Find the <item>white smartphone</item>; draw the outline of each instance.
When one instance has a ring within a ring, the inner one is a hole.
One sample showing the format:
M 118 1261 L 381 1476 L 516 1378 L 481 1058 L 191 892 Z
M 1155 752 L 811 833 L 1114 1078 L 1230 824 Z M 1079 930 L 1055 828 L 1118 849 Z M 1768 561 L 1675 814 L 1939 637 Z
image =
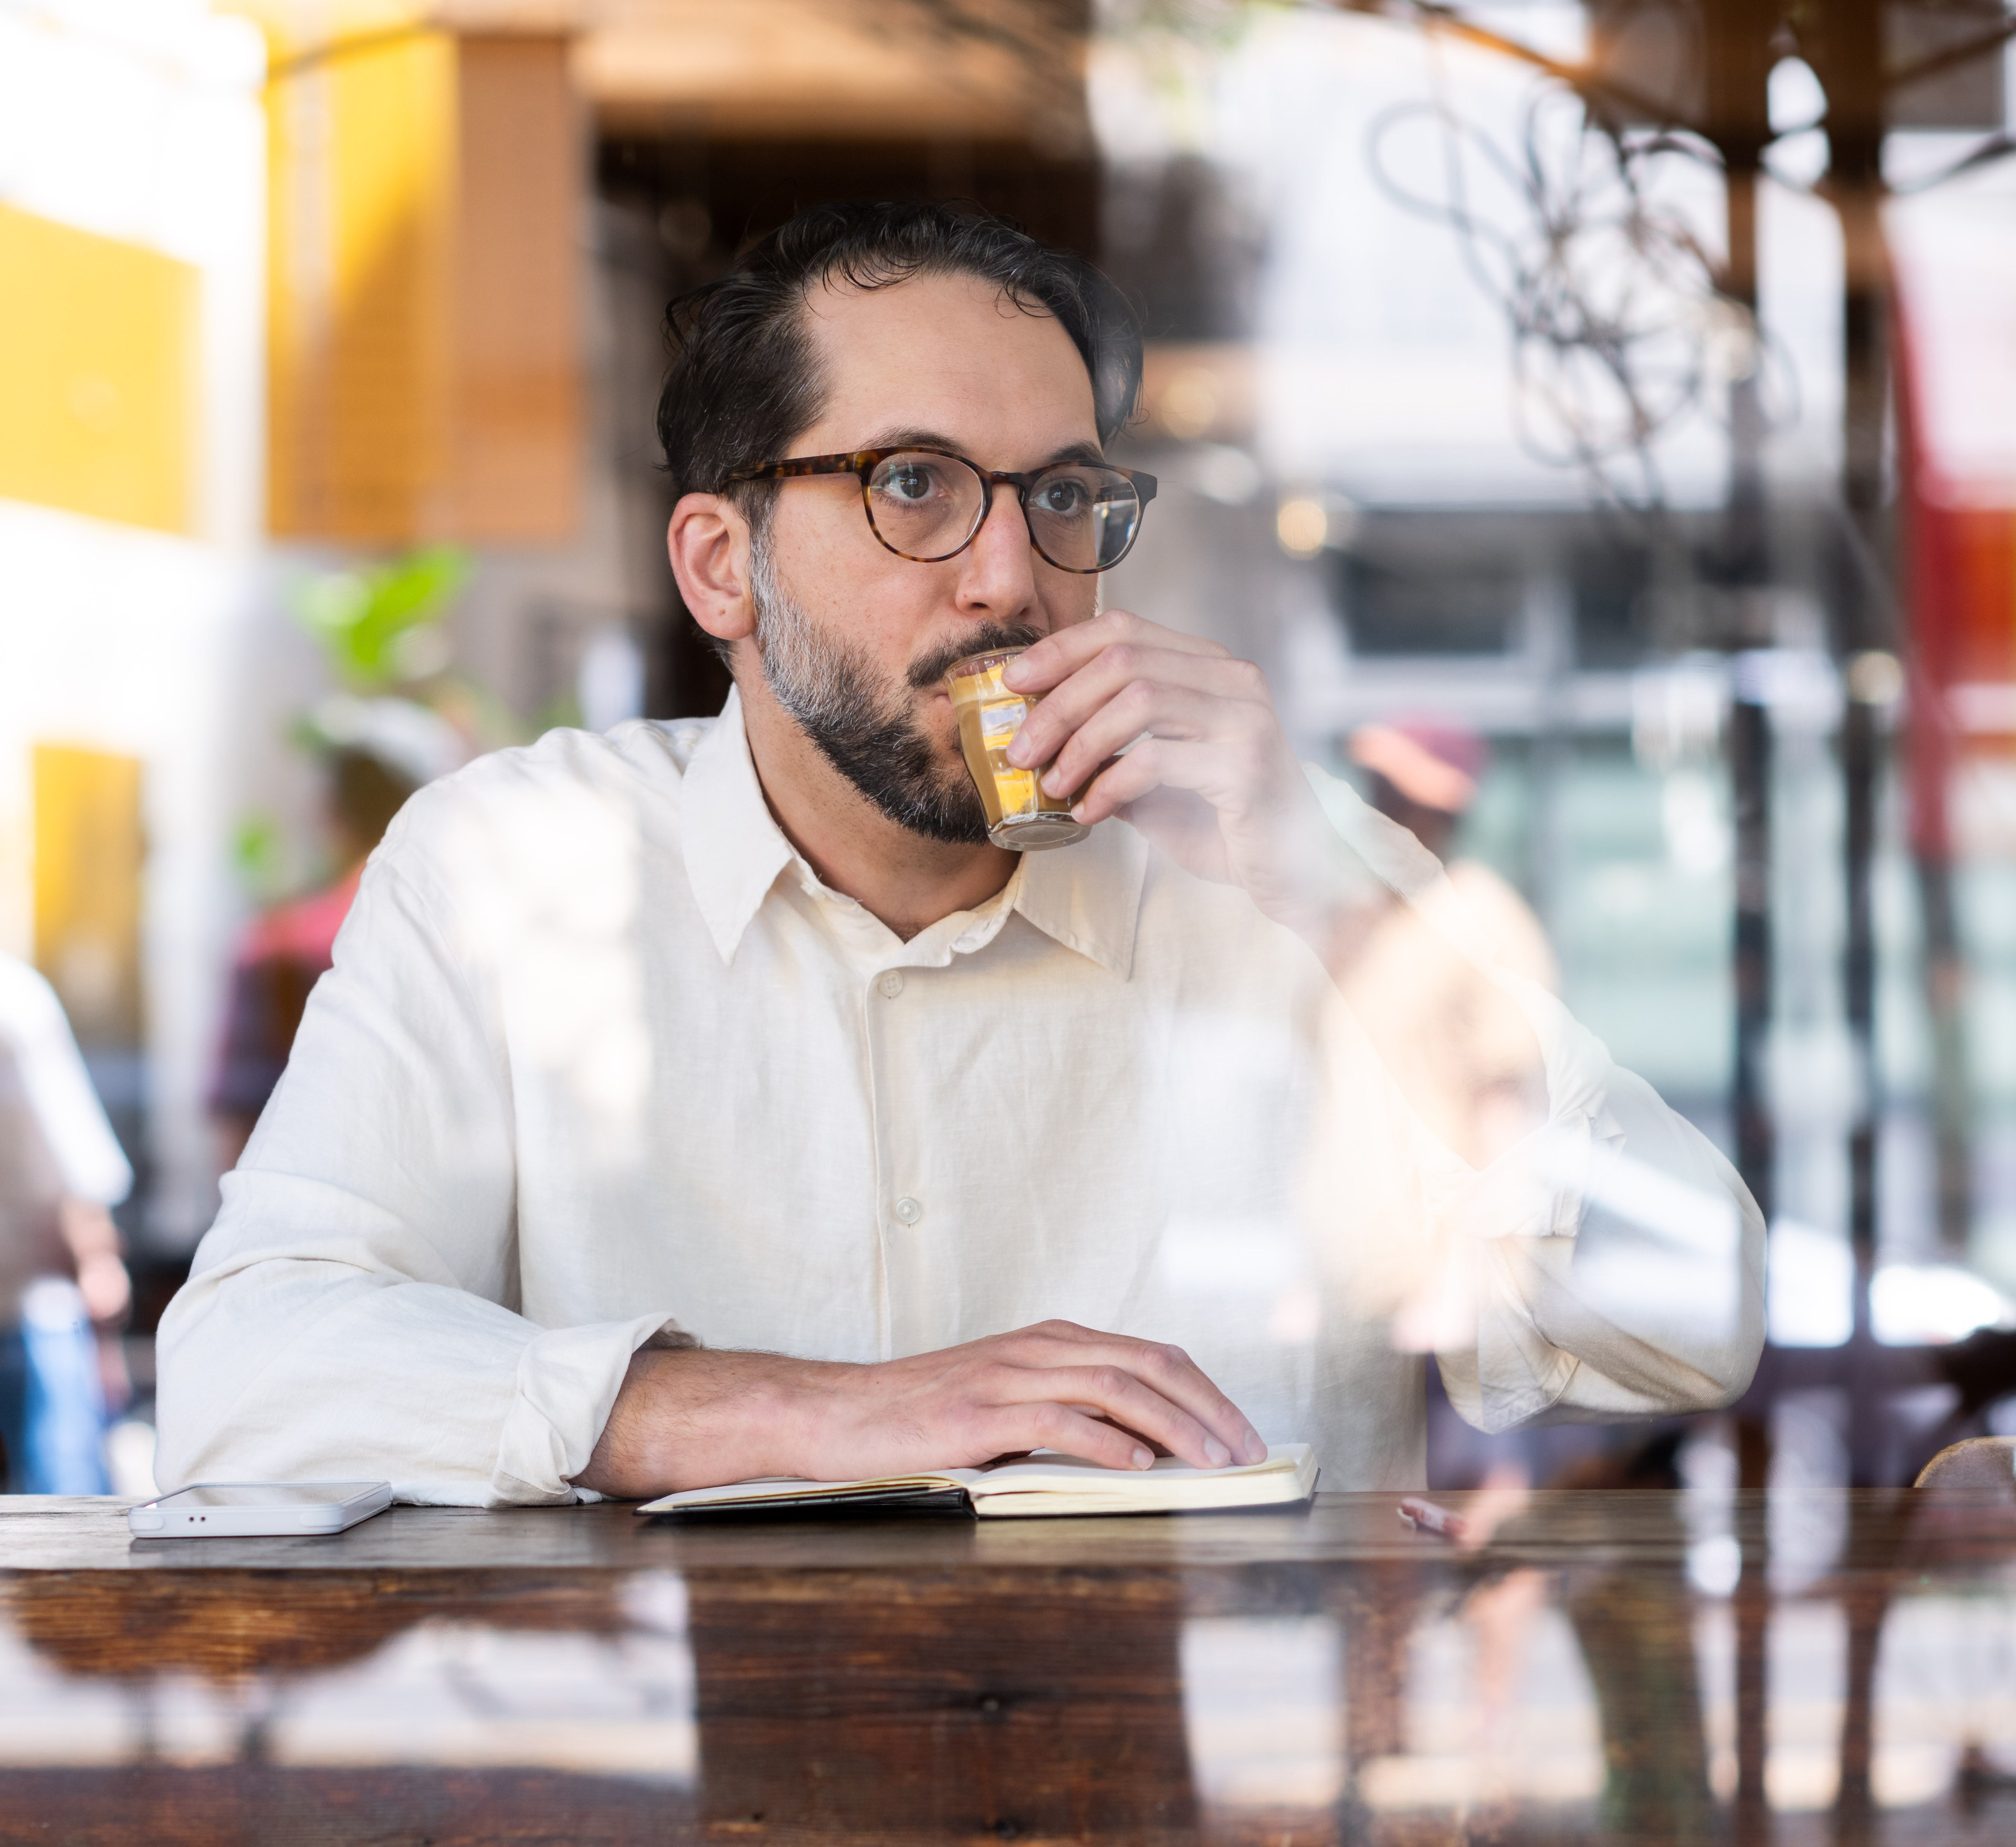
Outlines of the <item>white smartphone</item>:
M 129 1528 L 142 1538 L 326 1535 L 341 1532 L 386 1509 L 392 1497 L 389 1482 L 349 1482 L 304 1484 L 200 1484 L 135 1507 L 128 1512 Z

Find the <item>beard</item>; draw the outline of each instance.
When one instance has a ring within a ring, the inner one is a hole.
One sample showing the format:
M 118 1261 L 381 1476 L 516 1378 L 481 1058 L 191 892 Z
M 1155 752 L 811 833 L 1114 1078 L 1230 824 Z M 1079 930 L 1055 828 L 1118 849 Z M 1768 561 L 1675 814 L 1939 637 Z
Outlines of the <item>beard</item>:
M 1042 632 L 1025 625 L 988 623 L 927 650 L 909 664 L 902 686 L 892 685 L 861 650 L 822 633 L 777 581 L 765 535 L 758 531 L 752 547 L 751 589 L 756 617 L 755 643 L 768 686 L 775 697 L 836 769 L 889 820 L 927 839 L 956 844 L 984 844 L 988 837 L 986 812 L 962 759 L 947 765 L 905 695 L 932 689 L 954 662 L 975 651 L 1031 645 Z

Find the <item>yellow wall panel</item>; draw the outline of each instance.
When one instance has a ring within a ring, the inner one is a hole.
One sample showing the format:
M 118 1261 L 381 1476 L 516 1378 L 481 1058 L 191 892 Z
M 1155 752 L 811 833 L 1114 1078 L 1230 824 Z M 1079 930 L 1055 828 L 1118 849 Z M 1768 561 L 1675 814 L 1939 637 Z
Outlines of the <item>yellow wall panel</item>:
M 81 231 L 0 204 L 0 495 L 108 520 L 175 532 L 188 532 L 194 523 L 199 277 L 195 268 L 145 248 Z
M 33 749 L 34 957 L 37 965 L 56 987 L 81 1042 L 95 1046 L 135 1046 L 142 1042 L 141 928 L 145 843 L 142 806 L 142 765 L 136 758 L 77 747 L 38 743 Z
M 443 538 L 521 543 L 569 538 L 576 524 L 581 444 L 579 324 L 576 283 L 584 142 L 561 38 L 536 36 L 454 38 L 382 5 L 338 5 L 324 35 L 302 42 L 287 7 L 252 6 L 267 27 L 275 63 L 269 85 L 269 523 L 275 534 L 373 545 Z
M 269 514 L 275 533 L 397 543 L 438 527 L 447 458 L 455 131 L 455 52 L 452 38 L 426 32 L 327 61 L 275 82 L 269 89 L 272 182 Z
M 585 149 L 579 106 L 570 86 L 565 42 L 554 38 L 465 38 L 459 45 L 457 254 L 453 369 L 453 536 L 473 542 L 526 542 L 570 538 L 577 524 L 581 461 L 581 363 L 577 263 Z

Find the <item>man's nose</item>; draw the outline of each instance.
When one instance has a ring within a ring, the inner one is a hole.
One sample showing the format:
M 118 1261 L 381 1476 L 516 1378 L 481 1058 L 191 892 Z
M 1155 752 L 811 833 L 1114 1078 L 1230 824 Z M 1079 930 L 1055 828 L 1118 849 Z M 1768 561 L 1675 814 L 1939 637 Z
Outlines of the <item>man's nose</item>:
M 991 483 L 989 511 L 967 553 L 970 563 L 961 589 L 962 600 L 1003 611 L 1021 608 L 1035 599 L 1034 546 L 1017 491 L 1011 483 Z

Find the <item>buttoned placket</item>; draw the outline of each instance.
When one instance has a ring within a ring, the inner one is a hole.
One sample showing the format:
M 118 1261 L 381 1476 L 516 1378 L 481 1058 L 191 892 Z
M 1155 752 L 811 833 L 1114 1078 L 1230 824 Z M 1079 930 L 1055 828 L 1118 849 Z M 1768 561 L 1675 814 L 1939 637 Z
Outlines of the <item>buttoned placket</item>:
M 687 776 L 690 826 L 683 851 L 716 948 L 730 962 L 741 935 L 782 876 L 808 920 L 826 937 L 833 956 L 826 988 L 839 1017 L 853 1023 L 865 1088 L 869 1158 L 878 1349 L 886 1355 L 937 1323 L 938 1307 L 916 1300 L 919 1254 L 958 1237 L 956 1200 L 932 1198 L 929 1145 L 921 1141 L 941 1105 L 931 1054 L 943 1009 L 956 1004 L 955 959 L 983 950 L 1019 911 L 1042 934 L 1127 980 L 1147 856 L 1141 837 L 1124 826 L 1102 829 L 1079 848 L 1021 861 L 1002 891 L 972 911 L 946 917 L 904 944 L 862 905 L 825 886 L 775 825 L 747 747 L 738 697 L 731 694 L 719 725 L 696 753 Z M 883 992 L 885 976 L 903 984 L 895 996 Z
M 905 1098 L 901 1071 L 904 1040 L 915 1027 L 914 1018 L 897 1019 L 895 1014 L 916 1015 L 920 998 L 902 967 L 891 965 L 872 975 L 862 986 L 862 1032 L 866 1057 L 881 1275 L 879 1337 L 881 1358 L 893 1358 L 904 1338 L 898 1325 L 905 1308 L 905 1278 L 917 1268 L 916 1242 L 925 1208 L 913 1190 L 916 1176 L 905 1172 L 909 1135 L 905 1129 Z
M 904 944 L 855 901 L 831 891 L 801 867 L 799 883 L 831 931 L 848 984 L 854 988 L 861 1028 L 872 1150 L 879 1271 L 877 1346 L 884 1359 L 915 1345 L 921 1331 L 913 1283 L 923 1263 L 924 1240 L 946 1232 L 945 1222 L 931 1223 L 931 1203 L 919 1183 L 919 1136 L 926 1132 L 932 976 L 941 970 L 956 980 L 956 962 L 990 943 L 1013 913 L 1019 885 L 1017 879 L 975 911 L 944 920 Z

